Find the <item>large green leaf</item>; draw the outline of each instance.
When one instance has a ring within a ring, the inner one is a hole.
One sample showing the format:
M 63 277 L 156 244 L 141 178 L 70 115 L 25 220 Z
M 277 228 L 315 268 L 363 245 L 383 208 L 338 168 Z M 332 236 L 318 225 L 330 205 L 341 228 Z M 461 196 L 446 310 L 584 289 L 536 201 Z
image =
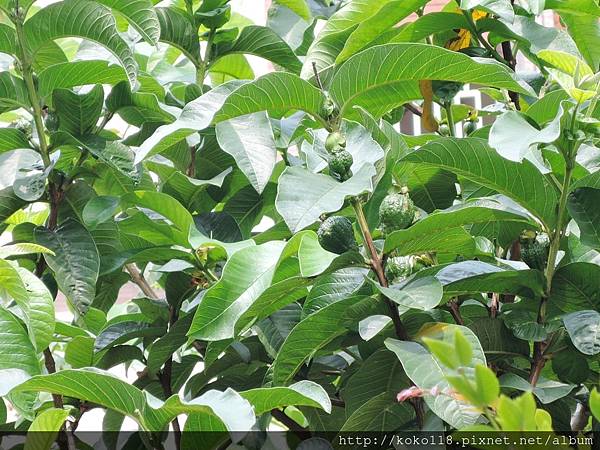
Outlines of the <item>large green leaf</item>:
M 576 14 L 562 13 L 561 18 L 567 26 L 567 30 L 569 34 L 573 39 L 582 55 L 585 60 L 595 72 L 599 69 L 600 61 L 600 50 L 596 44 L 600 38 L 600 25 L 597 17 L 589 15 L 580 15 Z
M 282 252 L 285 246 L 284 242 L 274 241 L 262 245 L 247 247 L 235 253 L 226 263 L 221 280 L 211 287 L 206 293 L 196 312 L 191 326 L 188 335 L 196 339 L 215 341 L 231 338 L 235 336 L 235 325 L 237 321 L 259 296 L 263 292 L 270 286 Z
M 395 353 L 400 360 L 408 377 L 420 388 L 428 392 L 435 387 L 442 392 L 447 389 L 452 389 L 444 377 L 451 372 L 420 344 L 416 342 L 400 341 L 389 338 L 385 342 L 386 347 Z M 427 404 L 437 415 L 452 426 L 459 429 L 475 424 L 480 414 L 463 401 L 448 395 L 433 395 L 426 393 L 424 397 Z M 477 338 L 468 328 L 444 323 L 437 323 L 422 329 L 417 338 L 425 337 L 442 340 L 451 343 L 456 330 L 460 330 L 470 343 L 473 349 L 473 366 L 477 364 L 486 364 L 486 358 Z M 464 371 L 468 374 L 473 372 Z
M 142 145 L 136 153 L 135 164 L 154 154 L 160 153 L 172 147 L 194 133 L 202 130 L 208 127 L 213 120 L 214 116 L 221 107 L 231 93 L 240 86 L 241 82 L 237 81 L 231 81 L 215 88 L 187 104 L 182 111 L 180 116 L 175 122 L 159 127 Z
M 210 179 L 199 179 L 189 177 L 171 165 L 156 163 L 152 161 L 147 161 L 145 166 L 158 175 L 166 188 L 166 191 L 180 199 L 183 205 L 191 209 L 195 208 L 199 199 L 201 199 L 201 193 L 211 186 L 215 186 L 219 187 L 223 186 L 224 181 L 228 175 L 232 172 L 232 168 L 228 168 Z M 203 233 L 209 235 L 209 229 Z M 224 227 L 219 230 L 223 231 Z M 212 234 L 217 236 L 217 233 Z
M 441 302 L 443 295 L 443 288 L 440 282 L 433 277 L 425 277 L 406 284 L 399 288 L 393 287 L 383 287 L 373 281 L 373 284 L 377 290 L 400 306 L 401 311 L 405 311 L 409 309 L 416 309 L 426 311 L 433 309 Z
M 39 83 L 39 94 L 43 97 L 51 95 L 55 88 L 69 88 L 91 84 L 114 84 L 127 79 L 127 75 L 121 66 L 112 64 L 106 61 L 94 60 L 88 60 L 84 61 L 70 61 L 65 63 L 57 64 L 48 67 L 38 74 Z
M 419 272 L 418 277 L 427 276 L 435 272 L 435 277 L 444 285 L 444 295 L 448 297 L 485 292 L 494 292 L 521 295 L 534 298 L 543 294 L 544 279 L 542 273 L 536 270 L 517 270 L 510 268 L 504 268 L 480 261 L 465 261 L 447 265 L 441 268 L 437 267 Z
M 193 317 L 192 313 L 180 319 L 172 325 L 167 333 L 153 343 L 148 348 L 147 366 L 149 371 L 156 373 L 160 368 L 174 352 L 187 342 L 186 334 L 190 327 Z
M 537 129 L 528 122 L 524 116 L 515 111 L 510 111 L 503 114 L 497 118 L 491 128 L 489 135 L 489 145 L 497 150 L 500 155 L 509 160 L 519 162 L 525 158 L 535 163 L 537 155 L 531 150 L 537 148 L 537 144 L 548 144 L 553 142 L 559 138 L 561 130 L 560 129 L 561 120 L 564 110 L 560 107 L 558 113 L 554 119 L 541 129 Z
M 213 85 L 217 86 L 231 80 L 249 80 L 254 79 L 254 72 L 246 56 L 242 54 L 230 54 L 222 57 L 209 67 L 209 74 Z
M 408 404 L 398 402 L 387 393 L 382 393 L 374 397 L 371 397 L 351 414 L 343 425 L 340 431 L 344 433 L 355 432 L 371 432 L 400 431 L 405 432 L 410 429 L 410 424 L 414 419 L 414 409 Z
M 560 89 L 546 93 L 543 97 L 536 101 L 527 109 L 526 114 L 533 119 L 540 125 L 542 125 L 550 121 L 555 118 L 563 101 L 569 98 L 568 93 L 561 89 Z
M 432 45 L 412 43 L 378 45 L 360 53 L 345 62 L 336 73 L 331 82 L 331 93 L 340 107 L 342 116 L 349 114 L 354 106 L 359 105 L 377 117 L 406 102 L 421 97 L 417 80 L 426 79 L 445 80 L 479 84 L 507 89 L 524 94 L 534 95 L 531 88 L 517 81 L 514 74 L 504 65 L 490 59 L 475 59 L 463 54 Z
M 535 222 L 523 212 L 506 206 L 492 198 L 483 198 L 437 212 L 426 217 L 407 229 L 396 231 L 387 236 L 384 248 L 385 253 L 395 250 L 401 255 L 405 255 L 428 251 L 460 253 L 461 249 L 474 250 L 474 244 L 471 237 L 465 232 L 458 231 L 457 235 L 461 241 L 454 240 L 451 230 L 457 229 L 461 230 L 464 225 L 489 222 L 506 221 L 521 223 L 525 227 L 535 227 Z
M 311 78 L 313 74 L 312 64 L 315 63 L 319 73 L 322 73 L 334 65 L 336 57 L 343 48 L 346 40 L 354 29 L 361 23 L 373 15 L 387 2 L 379 0 L 352 0 L 330 17 L 308 50 L 306 59 L 301 74 L 303 78 Z
M 13 256 L 18 256 L 27 255 L 48 253 L 52 253 L 51 251 L 40 245 L 29 243 L 22 242 L 24 243 L 19 243 L 0 246 L 0 258 L 7 258 Z
M 18 149 L 29 148 L 30 146 L 29 142 L 27 138 L 23 132 L 15 128 L 0 128 L 0 153 L 12 150 Z
M 98 84 L 89 92 L 81 95 L 66 89 L 57 89 L 53 91 L 53 104 L 57 107 L 56 112 L 59 118 L 60 124 L 60 129 L 69 133 L 75 136 L 84 136 L 91 133 L 94 129 L 101 114 L 104 101 L 104 92 L 102 86 Z
M 588 14 L 593 16 L 600 17 L 600 5 L 593 0 L 546 0 L 544 5 L 545 9 L 550 9 L 562 12 L 567 12 L 573 14 L 582 15 Z
M 13 387 L 29 377 L 40 373 L 40 366 L 36 351 L 23 326 L 19 320 L 10 312 L 0 306 L 0 328 L 2 331 L 0 334 L 0 372 L 3 378 L 3 382 L 0 391 L 1 395 L 6 395 Z
M 549 404 L 569 394 L 575 387 L 575 385 L 561 383 L 557 381 L 540 378 L 534 387 L 526 380 L 513 373 L 506 373 L 499 378 L 500 385 L 505 388 L 515 389 L 526 392 L 531 392 L 539 399 L 542 404 Z
M 57 146 L 70 145 L 86 149 L 95 157 L 123 176 L 127 178 L 129 182 L 138 181 L 139 175 L 134 166 L 134 155 L 133 150 L 119 141 L 107 140 L 94 134 L 89 134 L 83 137 L 76 137 L 64 131 L 59 131 L 52 134 L 51 139 L 52 144 Z M 78 120 L 75 116 L 73 119 Z
M 91 235 L 80 223 L 73 219 L 69 219 L 54 231 L 41 227 L 35 229 L 35 236 L 36 242 L 51 250 L 54 254 L 45 254 L 44 257 L 48 265 L 52 269 L 59 287 L 79 314 L 84 314 L 95 297 L 95 289 L 100 267 L 100 259 L 96 245 Z
M 365 282 L 365 278 L 368 273 L 368 269 L 362 268 L 347 267 L 318 277 L 303 304 L 303 316 L 307 316 L 316 312 L 323 307 L 344 299 L 354 294 Z
M 22 79 L 14 76 L 8 72 L 0 72 L 0 113 L 23 107 L 29 108 L 29 104 L 27 92 L 25 85 Z
M 33 377 L 12 391 L 44 391 L 81 399 L 100 405 L 133 418 L 144 430 L 161 431 L 172 418 L 180 414 L 201 414 L 214 420 L 223 422 L 229 431 L 243 431 L 251 428 L 255 420 L 251 405 L 231 388 L 224 392 L 210 391 L 188 402 L 183 402 L 176 394 L 163 402 L 155 398 L 151 398 L 138 388 L 104 371 L 97 369 L 75 369 L 61 371 L 53 374 Z
M 177 8 L 155 8 L 160 24 L 160 41 L 167 43 L 182 51 L 194 64 L 199 65 L 200 49 L 199 39 L 197 29 L 194 25 L 193 20 L 187 13 Z
M 587 187 L 596 189 L 600 189 L 600 171 L 596 171 L 576 181 L 571 187 L 572 191 L 578 188 Z
M 308 406 L 320 408 L 329 414 L 331 411 L 331 402 L 327 393 L 320 385 L 312 381 L 307 380 L 303 380 L 286 387 L 257 388 L 239 393 L 253 405 L 255 414 L 259 415 L 274 409 L 278 409 L 287 406 Z
M 563 319 L 564 324 L 574 346 L 581 352 L 587 355 L 595 355 L 600 353 L 600 313 L 593 310 L 582 310 L 566 315 Z
M 293 74 L 281 72 L 272 72 L 238 88 L 229 96 L 216 116 L 214 121 L 218 122 L 254 112 L 267 111 L 273 116 L 281 116 L 288 112 L 297 110 L 307 112 L 318 119 L 320 114 L 323 97 L 318 89 L 306 81 Z
M 149 44 L 156 45 L 160 35 L 160 25 L 151 0 L 94 0 L 122 14 L 129 22 L 141 35 Z
M 220 147 L 234 158 L 238 166 L 246 176 L 252 185 L 259 194 L 263 192 L 270 178 L 277 161 L 277 150 L 269 118 L 265 112 L 257 112 L 218 123 L 216 127 L 216 134 Z
M 137 66 L 131 50 L 128 45 L 119 34 L 115 20 L 110 10 L 96 2 L 87 0 L 80 0 L 76 1 L 67 1 L 55 3 L 43 8 L 27 21 L 24 26 L 25 40 L 34 54 L 48 41 L 62 38 L 75 36 L 90 40 L 102 45 L 115 55 L 126 70 L 130 82 L 134 85 L 137 75 Z
M 598 309 L 600 306 L 600 298 L 598 294 L 600 291 L 600 265 L 585 262 L 574 262 L 558 268 L 553 278 L 550 295 L 551 303 L 566 313 L 573 312 L 584 309 Z
M 65 362 L 69 364 L 73 368 L 77 369 L 78 368 L 89 367 L 93 365 L 94 349 L 94 338 L 87 336 L 76 336 L 67 343 L 65 350 Z
M 358 195 L 365 192 L 372 192 L 373 188 L 372 179 L 375 174 L 374 166 L 364 165 L 348 180 L 341 183 L 327 175 L 313 173 L 306 169 L 297 166 L 287 167 L 279 179 L 278 192 L 275 205 L 291 231 L 296 232 L 316 222 L 323 213 L 334 212 L 342 208 L 345 198 Z
M 170 225 L 165 224 L 170 230 L 171 234 L 176 241 L 171 243 L 194 249 L 203 242 L 204 238 L 199 232 L 195 226 L 191 215 L 177 200 L 170 196 L 161 192 L 143 191 L 136 191 L 122 197 L 122 203 L 125 205 L 134 205 L 138 207 L 149 209 L 158 213 L 171 222 Z M 141 212 L 138 214 L 145 214 Z
M 344 325 L 345 321 L 344 313 L 348 307 L 359 301 L 362 297 L 350 297 L 331 304 L 306 317 L 294 327 L 286 339 L 273 363 L 273 383 L 278 384 L 285 384 L 291 380 L 305 361 L 313 356 L 317 351 L 335 338 L 345 333 Z
M 237 53 L 250 54 L 266 59 L 294 73 L 299 73 L 302 65 L 298 58 L 288 44 L 284 41 L 272 30 L 266 27 L 254 25 L 250 25 L 242 29 L 241 33 L 238 37 L 231 45 L 223 48 L 223 56 Z
M 44 283 L 30 272 L 23 268 L 17 267 L 5 260 L 0 260 L 0 279 L 2 283 L 2 287 L 15 301 L 21 310 L 25 319 L 29 335 L 38 352 L 45 350 L 52 341 L 55 323 L 53 298 Z
M 5 221 L 17 211 L 24 207 L 27 203 L 15 194 L 12 185 L 0 190 L 0 225 Z
M 16 55 L 16 48 L 15 44 L 17 43 L 15 30 L 7 25 L 0 24 L 0 53 L 5 53 L 11 55 Z
M 242 330 L 255 319 L 259 320 L 263 319 L 268 320 L 277 318 L 270 315 L 278 313 L 283 314 L 285 310 L 281 309 L 306 296 L 308 287 L 313 281 L 297 276 L 293 276 L 274 283 L 261 294 L 241 317 L 236 325 L 236 329 Z
M 308 20 L 311 18 L 311 12 L 306 0 L 275 0 L 275 2 L 288 8 L 294 12 L 303 19 Z
M 64 409 L 50 408 L 41 412 L 30 425 L 25 443 L 24 450 L 49 450 L 54 443 L 58 432 L 69 415 L 69 411 Z
M 558 200 L 558 195 L 553 185 L 528 161 L 518 163 L 506 160 L 496 153 L 483 139 L 473 138 L 458 139 L 454 138 L 443 138 L 426 144 L 419 149 L 410 153 L 403 158 L 407 161 L 424 164 L 449 170 L 489 188 L 493 189 L 511 198 L 526 208 L 546 225 L 549 230 L 556 223 L 556 215 L 555 210 Z
M 390 43 L 403 42 L 417 42 L 421 41 L 428 36 L 445 31 L 456 29 L 466 29 L 468 26 L 466 21 L 464 15 L 451 12 L 432 12 L 422 16 L 400 28 L 397 35 L 390 40 Z
M 381 8 L 374 15 L 359 23 L 357 28 L 351 33 L 346 42 L 343 49 L 337 57 L 334 63 L 339 64 L 367 46 L 370 43 L 380 36 L 385 31 L 401 22 L 405 18 L 426 4 L 428 0 L 391 0 L 381 2 Z
M 135 126 L 143 127 L 144 123 L 172 123 L 180 112 L 178 108 L 169 107 L 161 103 L 157 95 L 153 92 L 132 92 L 130 87 L 126 82 L 122 82 L 113 87 L 106 101 L 107 110 L 113 113 L 118 113 L 127 122 Z
M 460 4 L 460 8 L 466 10 L 477 8 L 494 14 L 501 18 L 508 23 L 512 23 L 515 15 L 512 4 L 510 0 L 461 0 Z
M 351 414 L 372 398 L 384 393 L 389 397 L 391 397 L 408 385 L 408 380 L 397 357 L 387 349 L 381 348 L 368 357 L 351 377 L 341 390 L 341 395 L 345 402 L 345 406 L 347 414 Z
M 274 359 L 285 339 L 289 334 L 293 328 L 301 319 L 301 306 L 293 302 L 284 306 L 260 321 L 257 321 L 253 328 L 256 333 L 259 340 L 269 355 Z
M 593 248 L 600 248 L 600 212 L 598 208 L 598 203 L 600 200 L 600 189 L 585 187 L 573 190 L 568 197 L 567 207 L 569 212 L 578 225 L 580 230 L 580 239 L 582 243 Z
M 122 321 L 108 325 L 97 335 L 94 344 L 94 351 L 99 352 L 134 339 L 146 337 L 155 338 L 165 334 L 165 326 L 155 326 L 139 319 L 135 321 L 122 319 Z
M 590 408 L 593 414 L 596 419 L 600 418 L 600 393 L 594 388 L 590 396 L 589 404 L 590 402 Z

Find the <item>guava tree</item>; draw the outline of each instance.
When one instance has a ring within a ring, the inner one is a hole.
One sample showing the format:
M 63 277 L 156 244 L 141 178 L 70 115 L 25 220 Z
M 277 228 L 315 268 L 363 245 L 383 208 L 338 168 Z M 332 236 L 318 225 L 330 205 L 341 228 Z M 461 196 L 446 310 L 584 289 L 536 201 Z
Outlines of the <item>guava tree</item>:
M 595 0 L 452 0 L 440 11 L 424 13 L 428 0 L 277 0 L 270 8 L 267 26 L 258 26 L 233 11 L 227 0 L 67 0 L 41 5 L 31 0 L 0 0 L 0 219 L 3 245 L 0 249 L 0 415 L 3 430 L 62 432 L 57 442 L 62 449 L 78 449 L 77 427 L 86 412 L 103 408 L 102 430 L 120 430 L 126 416 L 136 422 L 141 433 L 132 437 L 150 448 L 161 448 L 170 427 L 177 448 L 220 448 L 232 440 L 254 448 L 238 431 L 289 428 L 291 440 L 319 432 L 479 429 L 586 432 L 597 426 L 600 340 L 600 181 L 599 118 L 600 8 Z M 464 85 L 490 99 L 490 106 L 477 108 L 459 103 Z M 422 132 L 416 135 L 401 134 L 399 124 L 406 113 L 415 116 Z M 247 54 L 268 61 L 275 69 L 256 79 Z M 560 27 L 543 27 L 535 18 L 550 13 L 560 19 Z M 50 448 L 52 441 L 31 433 L 31 448 Z M 137 284 L 140 294 L 122 298 L 129 282 Z M 66 299 L 70 314 L 56 314 L 56 306 Z M 106 434 L 104 444 L 115 449 L 118 443 Z

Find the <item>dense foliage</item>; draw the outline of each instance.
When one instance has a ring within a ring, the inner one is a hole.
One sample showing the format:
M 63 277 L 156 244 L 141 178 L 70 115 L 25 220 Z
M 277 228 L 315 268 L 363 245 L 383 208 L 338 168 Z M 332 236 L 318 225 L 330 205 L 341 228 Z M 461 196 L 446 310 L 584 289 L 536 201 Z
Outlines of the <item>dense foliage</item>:
M 31 0 L 0 0 L 0 144 L 0 222 L 4 246 L 0 247 L 0 416 L 3 430 L 64 430 L 61 448 L 77 448 L 75 432 L 82 416 L 97 408 L 104 408 L 103 430 L 119 430 L 126 416 L 138 424 L 145 445 L 158 449 L 170 425 L 179 447 L 200 448 L 184 431 L 266 430 L 278 425 L 305 437 L 306 431 L 495 430 L 590 431 L 600 418 L 600 396 L 595 392 L 600 371 L 600 179 L 599 118 L 600 8 L 595 0 L 451 0 L 442 11 L 423 13 L 428 0 L 278 0 L 271 6 L 267 26 L 257 26 L 232 11 L 228 0 L 64 0 L 41 6 Z M 492 101 L 486 108 L 461 105 L 457 97 L 466 83 Z M 405 114 L 417 114 L 423 134 L 403 135 L 397 126 Z M 277 70 L 255 79 L 246 54 L 270 61 Z M 120 289 L 130 281 L 140 286 L 139 297 L 117 302 Z M 203 435 L 202 448 L 222 447 L 229 435 Z M 543 27 L 535 18 L 552 10 L 561 26 Z M 72 321 L 54 313 L 61 298 L 66 298 Z M 124 379 L 124 367 L 137 376 L 131 383 Z M 29 447 L 49 449 L 51 439 Z

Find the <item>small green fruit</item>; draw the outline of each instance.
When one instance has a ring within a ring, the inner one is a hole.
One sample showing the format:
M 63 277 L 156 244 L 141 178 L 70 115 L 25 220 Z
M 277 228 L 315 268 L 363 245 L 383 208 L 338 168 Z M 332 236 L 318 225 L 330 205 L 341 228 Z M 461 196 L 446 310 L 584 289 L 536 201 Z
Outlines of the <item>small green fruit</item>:
M 221 27 L 225 25 L 230 20 L 231 16 L 231 7 L 229 4 L 207 11 L 202 10 L 202 8 L 196 12 L 195 17 L 199 23 L 207 28 L 212 29 L 216 29 Z
M 346 217 L 338 216 L 331 216 L 324 221 L 320 226 L 317 232 L 319 243 L 324 249 L 333 253 L 341 254 L 351 250 L 357 250 L 358 248 L 354 235 L 352 224 Z
M 464 136 L 468 136 L 470 135 L 477 130 L 477 125 L 475 121 L 468 121 L 464 123 L 463 128 L 463 132 Z
M 33 130 L 32 123 L 25 119 L 21 118 L 11 123 L 9 127 L 14 128 L 22 132 L 29 140 L 32 136 L 32 132 Z
M 440 135 L 445 136 L 450 136 L 450 130 L 447 124 L 441 124 L 439 127 L 438 132 Z
M 339 112 L 337 106 L 334 101 L 330 95 L 327 91 L 323 91 L 323 101 L 321 107 L 321 116 L 326 119 L 329 120 L 336 116 Z
M 393 257 L 388 259 L 385 268 L 385 274 L 386 278 L 390 283 L 399 282 L 413 273 L 413 265 L 411 260 L 411 256 L 402 256 L 398 257 Z
M 346 145 L 346 140 L 342 133 L 338 131 L 332 131 L 327 137 L 325 143 L 325 149 L 330 153 L 336 153 L 341 150 L 343 150 Z
M 353 163 L 353 157 L 349 152 L 345 150 L 341 150 L 334 154 L 330 159 L 328 164 L 330 175 L 340 181 L 345 181 L 351 177 L 352 173 L 350 169 Z
M 531 269 L 544 270 L 547 264 L 550 245 L 550 241 L 548 235 L 545 233 L 540 233 L 536 235 L 533 231 L 526 231 L 520 236 L 521 250 L 521 258 Z
M 432 88 L 435 96 L 444 101 L 449 101 L 453 99 L 463 87 L 463 83 L 448 81 L 432 80 Z
M 425 268 L 433 265 L 431 258 L 427 255 L 412 255 L 408 256 L 398 256 L 389 258 L 386 263 L 385 270 L 386 279 L 391 283 L 398 283 L 413 274 L 416 273 Z
M 417 210 L 405 187 L 402 192 L 388 194 L 383 200 L 380 206 L 379 211 L 380 225 L 383 232 L 387 234 L 397 230 L 408 228 L 413 223 L 415 216 Z
M 45 119 L 45 125 L 48 130 L 49 131 L 54 132 L 58 130 L 59 128 L 59 118 L 57 114 L 52 111 L 49 111 Z

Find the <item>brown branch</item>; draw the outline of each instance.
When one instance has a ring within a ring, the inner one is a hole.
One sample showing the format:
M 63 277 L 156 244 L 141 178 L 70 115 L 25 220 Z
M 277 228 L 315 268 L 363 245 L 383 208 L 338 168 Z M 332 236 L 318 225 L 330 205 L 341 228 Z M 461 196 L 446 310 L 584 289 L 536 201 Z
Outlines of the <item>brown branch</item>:
M 521 260 L 521 246 L 518 239 L 512 243 L 510 250 L 510 260 L 517 261 Z M 513 303 L 516 295 L 510 294 L 505 294 L 501 296 L 503 303 Z
M 590 414 L 590 410 L 585 402 L 578 402 L 574 413 L 571 420 L 571 427 L 572 431 L 576 432 L 580 432 L 584 430 L 589 420 Z
M 381 286 L 388 287 L 388 283 L 384 269 L 383 259 L 378 253 L 373 241 L 360 199 L 356 198 L 351 201 L 363 236 L 364 244 L 370 255 L 371 259 L 371 266 L 377 277 Z M 386 304 L 395 329 L 396 336 L 401 340 L 406 341 L 411 340 L 400 317 L 397 304 L 387 297 L 382 295 Z M 423 401 L 420 398 L 411 403 L 414 409 L 419 429 L 423 429 L 424 419 Z
M 317 66 L 315 61 L 312 62 L 312 67 L 315 78 L 317 85 L 321 91 L 324 91 L 324 87 L 320 78 L 319 72 L 318 71 Z
M 155 300 L 160 299 L 158 295 L 152 288 L 144 277 L 133 263 L 124 265 L 127 271 L 130 275 L 132 280 L 142 291 L 146 296 L 150 298 Z
M 423 112 L 421 108 L 411 103 L 407 103 L 403 105 L 403 107 L 412 113 L 416 115 L 421 117 L 423 114 Z
M 345 407 L 345 402 L 344 400 L 333 397 L 330 397 L 331 404 L 334 406 L 343 407 Z
M 204 358 L 206 353 L 206 343 L 203 342 L 198 340 L 196 340 L 192 342 L 192 345 L 197 352 Z
M 490 316 L 492 318 L 496 318 L 499 310 L 500 304 L 500 296 L 499 294 L 494 292 L 491 297 Z
M 385 276 L 384 268 L 382 263 L 382 259 L 379 255 L 373 241 L 362 207 L 360 200 L 354 199 L 352 203 L 354 208 L 359 225 L 363 236 L 364 244 L 370 255 L 372 268 L 376 275 L 381 286 L 388 287 L 388 282 Z M 399 315 L 397 305 L 387 297 L 383 296 L 388 308 L 389 314 L 393 323 L 397 337 L 402 340 L 409 340 L 408 334 Z
M 56 365 L 52 353 L 48 347 L 43 352 L 45 366 L 49 374 L 56 373 Z M 64 405 L 62 396 L 57 394 L 52 394 L 53 399 L 54 407 L 58 409 L 62 409 Z
M 543 342 L 534 342 L 534 357 L 529 378 L 529 382 L 532 386 L 536 385 L 539 379 L 541 372 L 545 365 L 546 361 L 543 354 Z
M 172 386 L 172 375 L 173 359 L 171 355 L 165 363 L 162 371 L 157 375 L 161 383 L 165 397 L 165 400 L 173 395 Z M 177 450 L 181 449 L 181 440 L 182 436 L 181 429 L 177 416 L 171 422 L 174 433 L 175 445 Z M 171 306 L 170 308 L 169 325 L 170 330 L 178 318 L 178 313 L 175 307 Z
M 513 54 L 510 41 L 505 41 L 501 44 L 503 56 L 506 61 L 508 66 L 514 71 L 516 66 L 516 59 Z M 509 98 L 514 105 L 516 110 L 521 110 L 520 103 L 519 94 L 513 91 L 508 91 Z
M 271 410 L 271 415 L 277 420 L 287 427 L 289 430 L 295 434 L 302 440 L 308 439 L 311 435 L 310 431 L 306 428 L 302 426 L 288 416 L 283 412 L 277 409 Z
M 457 300 L 452 300 L 448 302 L 448 307 L 453 318 L 456 324 L 460 325 L 464 325 L 464 321 L 461 315 L 459 307 L 459 304 Z
M 192 178 L 195 178 L 196 166 L 196 159 L 197 147 L 195 146 L 190 146 L 190 162 L 187 171 L 187 175 Z

